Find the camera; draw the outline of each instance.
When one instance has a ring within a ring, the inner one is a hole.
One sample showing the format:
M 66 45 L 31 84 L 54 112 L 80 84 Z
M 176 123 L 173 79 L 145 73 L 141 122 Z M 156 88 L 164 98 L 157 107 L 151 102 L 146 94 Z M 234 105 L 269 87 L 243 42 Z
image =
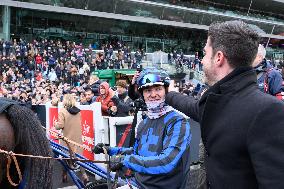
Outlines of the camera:
M 113 117 L 118 113 L 116 112 L 111 111 L 110 106 L 107 110 L 108 115 L 112 117 Z
M 138 64 L 136 68 L 137 71 L 140 72 L 143 70 L 143 69 L 141 64 Z
M 130 104 L 130 106 L 134 108 L 134 109 L 140 111 L 138 110 L 143 111 L 147 111 L 147 107 L 143 99 L 141 98 L 139 98 L 135 100 L 134 99 L 133 103 Z

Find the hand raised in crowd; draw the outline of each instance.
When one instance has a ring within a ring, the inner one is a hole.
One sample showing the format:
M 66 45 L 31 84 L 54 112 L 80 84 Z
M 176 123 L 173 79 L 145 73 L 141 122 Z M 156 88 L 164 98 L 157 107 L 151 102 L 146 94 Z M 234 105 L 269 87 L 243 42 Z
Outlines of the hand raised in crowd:
M 175 88 L 174 80 L 172 80 L 171 79 L 170 84 L 168 88 L 168 92 L 174 91 L 175 92 L 179 92 L 178 88 L 176 86 Z
M 139 77 L 140 73 L 139 71 L 136 71 L 132 79 L 131 85 L 132 84 L 133 86 L 136 82 L 138 77 Z

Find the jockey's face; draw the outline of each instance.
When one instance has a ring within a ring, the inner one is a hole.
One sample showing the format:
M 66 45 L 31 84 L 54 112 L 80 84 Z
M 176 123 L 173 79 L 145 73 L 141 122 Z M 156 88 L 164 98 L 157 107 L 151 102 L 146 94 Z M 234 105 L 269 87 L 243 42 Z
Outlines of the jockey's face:
M 6 114 L 0 114 L 0 149 L 2 150 L 9 151 L 13 151 L 15 146 L 15 140 L 14 131 L 10 122 L 5 115 Z M 6 166 L 7 162 L 5 157 L 3 153 L 2 155 L 0 152 L 0 171 L 2 175 L 0 175 L 0 184 L 6 173 L 4 170 L 6 170 Z
M 161 85 L 156 85 L 158 86 L 153 86 L 145 88 L 143 91 L 143 95 L 145 102 L 156 101 L 157 101 L 161 100 L 165 98 L 165 87 Z

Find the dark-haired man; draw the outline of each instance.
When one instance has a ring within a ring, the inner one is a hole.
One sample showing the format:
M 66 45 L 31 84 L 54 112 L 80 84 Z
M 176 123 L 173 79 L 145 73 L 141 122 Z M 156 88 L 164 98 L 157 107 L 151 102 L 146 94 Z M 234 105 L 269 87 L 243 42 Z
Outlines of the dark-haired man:
M 87 105 L 89 105 L 95 102 L 96 98 L 94 95 L 93 90 L 90 88 L 86 88 L 85 91 L 85 97 L 87 101 Z
M 200 123 L 201 127 L 202 138 L 205 148 L 205 162 L 207 177 L 207 184 L 209 188 L 225 189 L 229 189 L 283 188 L 284 168 L 284 152 L 283 148 L 284 144 L 284 104 L 275 98 L 260 91 L 256 83 L 256 73 L 252 67 L 252 63 L 256 56 L 259 43 L 259 35 L 248 25 L 241 21 L 227 21 L 227 22 L 212 24 L 209 28 L 207 43 L 204 49 L 205 55 L 202 61 L 205 75 L 205 81 L 210 87 L 199 100 L 172 91 L 167 94 L 166 103 L 181 111 Z M 169 92 L 173 89 L 170 85 Z
M 116 117 L 123 117 L 131 115 L 129 114 L 132 109 L 131 104 L 133 101 L 129 98 L 127 90 L 127 85 L 126 81 L 122 80 L 120 80 L 116 82 L 117 91 L 117 95 L 115 95 L 111 94 L 112 98 L 110 99 L 113 101 L 115 106 L 113 106 L 111 110 L 114 112 Z

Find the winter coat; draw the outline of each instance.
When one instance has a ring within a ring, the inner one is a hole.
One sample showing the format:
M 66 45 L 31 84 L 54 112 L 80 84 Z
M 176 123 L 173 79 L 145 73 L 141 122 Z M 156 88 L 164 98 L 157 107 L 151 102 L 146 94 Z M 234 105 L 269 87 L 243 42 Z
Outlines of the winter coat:
M 57 80 L 57 76 L 55 72 L 56 71 L 53 71 L 49 73 L 48 76 L 49 80 L 52 81 L 56 81 Z
M 43 59 L 42 58 L 40 55 L 37 55 L 35 58 L 36 65 L 37 64 L 39 64 L 37 65 L 42 64 Z
M 209 188 L 218 189 L 245 189 L 268 188 L 279 189 L 284 187 L 284 152 L 283 148 L 284 144 L 284 103 L 278 100 L 274 97 L 261 92 L 256 83 L 256 74 L 252 68 L 240 68 L 235 70 L 224 78 L 208 89 L 203 95 L 199 101 L 191 97 L 174 92 L 169 92 L 166 97 L 166 103 L 189 116 L 200 123 L 202 138 L 205 148 L 205 162 L 207 177 L 207 184 Z
M 68 83 L 72 86 L 76 86 L 80 80 L 79 81 L 79 76 L 76 74 L 69 74 L 67 79 L 67 83 Z
M 122 117 L 129 116 L 129 112 L 133 109 L 131 106 L 131 105 L 133 102 L 129 97 L 127 94 L 128 93 L 127 90 L 124 94 L 112 97 L 111 99 L 114 103 L 115 106 L 117 106 L 117 111 L 115 115 L 115 117 Z
M 264 59 L 264 60 L 256 69 L 257 74 L 258 78 L 257 81 L 259 88 L 262 92 L 265 92 L 272 95 L 275 95 L 284 91 L 283 85 L 283 81 L 281 73 L 272 66 L 269 62 Z M 267 85 L 267 90 L 265 90 L 265 85 Z
M 76 108 L 78 107 L 73 107 L 71 108 L 67 108 L 69 109 L 63 108 L 61 109 L 58 114 L 58 122 L 55 127 L 57 130 L 62 129 L 64 137 L 66 137 L 71 140 L 77 143 L 82 144 L 82 137 L 81 120 L 81 116 L 80 109 Z M 73 151 L 77 153 L 82 154 L 83 150 L 82 149 L 77 147 L 74 145 L 70 144 L 71 147 Z M 59 141 L 65 146 L 67 146 L 65 142 L 63 141 Z
M 101 108 L 103 117 L 104 116 L 108 116 L 110 115 L 110 111 L 109 110 L 111 106 L 114 106 L 114 104 L 111 100 L 111 96 L 109 96 L 109 84 L 106 82 L 102 82 L 101 85 L 103 85 L 106 91 L 106 94 L 103 96 L 101 95 L 96 98 L 96 102 L 101 102 Z
M 55 65 L 55 58 L 51 57 L 48 59 L 48 65 Z

